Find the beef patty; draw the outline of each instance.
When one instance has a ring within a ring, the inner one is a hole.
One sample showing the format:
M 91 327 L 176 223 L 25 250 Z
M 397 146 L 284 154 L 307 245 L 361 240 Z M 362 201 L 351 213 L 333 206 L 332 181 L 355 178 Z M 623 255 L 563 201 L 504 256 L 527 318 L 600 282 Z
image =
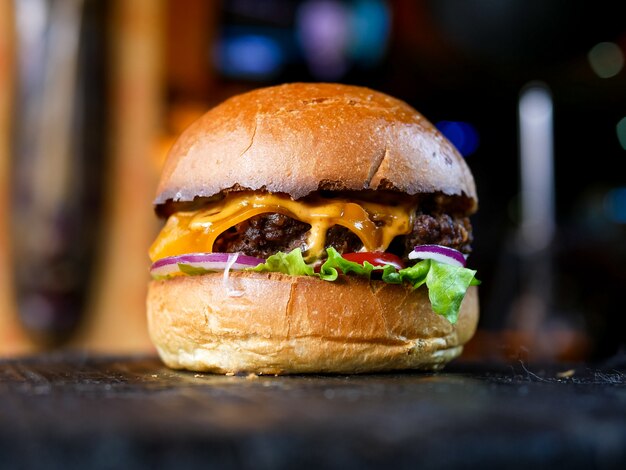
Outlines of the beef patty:
M 301 248 L 305 246 L 310 225 L 279 213 L 266 213 L 258 215 L 232 227 L 217 238 L 213 248 L 214 252 L 241 252 L 247 255 L 265 258 L 279 251 L 288 252 L 296 248 Z M 468 217 L 460 216 L 452 216 L 445 213 L 429 214 L 418 212 L 414 219 L 413 229 L 410 234 L 396 237 L 387 251 L 391 252 L 406 260 L 415 245 L 428 244 L 437 244 L 447 246 L 465 253 L 471 252 L 472 228 Z M 363 245 L 359 238 L 347 228 L 340 226 L 333 226 L 328 230 L 326 238 L 326 248 L 331 246 L 341 253 L 355 252 L 360 250 Z

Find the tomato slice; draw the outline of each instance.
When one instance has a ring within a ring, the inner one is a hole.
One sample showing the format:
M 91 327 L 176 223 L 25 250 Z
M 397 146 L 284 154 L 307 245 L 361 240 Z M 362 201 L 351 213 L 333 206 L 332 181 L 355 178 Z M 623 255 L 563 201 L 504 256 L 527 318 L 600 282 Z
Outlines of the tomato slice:
M 356 253 L 345 253 L 341 255 L 346 260 L 362 264 L 366 261 L 375 266 L 380 266 L 391 265 L 398 269 L 405 268 L 401 258 L 391 253 L 383 252 L 358 252 Z

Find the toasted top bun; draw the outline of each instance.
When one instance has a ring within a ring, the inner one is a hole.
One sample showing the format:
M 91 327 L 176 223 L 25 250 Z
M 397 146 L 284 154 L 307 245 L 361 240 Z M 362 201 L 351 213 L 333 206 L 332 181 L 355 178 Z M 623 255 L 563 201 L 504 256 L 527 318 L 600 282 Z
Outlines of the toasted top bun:
M 404 102 L 368 88 L 336 84 L 295 83 L 260 89 L 230 98 L 205 114 L 182 134 L 171 150 L 164 166 L 155 201 L 156 207 L 169 201 L 190 201 L 197 197 L 209 197 L 228 190 L 264 190 L 289 194 L 295 200 L 320 189 L 341 190 L 394 190 L 410 194 L 438 192 L 468 197 L 474 209 L 477 199 L 474 180 L 468 167 L 458 152 L 428 120 Z

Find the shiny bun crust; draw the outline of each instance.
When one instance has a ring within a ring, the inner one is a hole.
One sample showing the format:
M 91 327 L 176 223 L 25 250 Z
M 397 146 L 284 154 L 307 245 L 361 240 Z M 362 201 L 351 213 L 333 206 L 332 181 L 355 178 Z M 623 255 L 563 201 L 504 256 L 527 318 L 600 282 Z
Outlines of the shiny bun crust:
M 468 197 L 475 208 L 477 198 L 473 177 L 464 160 L 450 143 L 420 114 L 404 102 L 368 88 L 336 84 L 315 84 L 296 83 L 260 89 L 230 98 L 208 112 L 185 131 L 172 148 L 166 161 L 155 199 L 156 207 L 169 201 L 190 201 L 197 197 L 210 197 L 223 191 L 244 189 L 286 193 L 296 200 L 319 189 L 343 190 L 392 189 L 409 194 L 438 192 Z
M 478 298 L 475 286 L 469 289 L 461 307 L 458 323 L 452 325 L 444 318 L 432 312 L 425 287 L 414 290 L 404 286 L 346 276 L 332 283 L 304 276 L 289 276 L 276 273 L 252 273 L 232 272 L 226 282 L 221 274 L 185 276 L 151 282 L 148 297 L 148 318 L 150 335 L 162 359 L 169 367 L 220 373 L 286 374 L 293 373 L 354 373 L 409 369 L 437 370 L 460 354 L 463 346 L 474 334 L 478 319 Z

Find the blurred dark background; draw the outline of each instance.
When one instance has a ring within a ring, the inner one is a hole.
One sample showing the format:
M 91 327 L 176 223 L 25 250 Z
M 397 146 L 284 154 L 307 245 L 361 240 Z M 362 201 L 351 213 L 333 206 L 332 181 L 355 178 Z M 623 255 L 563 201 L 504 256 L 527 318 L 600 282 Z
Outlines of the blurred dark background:
M 96 150 L 81 146 L 67 153 L 84 164 L 71 167 L 89 181 L 80 194 L 83 207 L 70 209 L 98 232 L 79 235 L 91 248 L 68 242 L 68 256 L 77 261 L 69 268 L 82 280 L 61 289 L 61 295 L 76 295 L 75 322 L 58 326 L 64 308 L 54 303 L 47 307 L 47 321 L 36 321 L 38 338 L 51 332 L 52 343 L 76 345 L 111 350 L 148 349 L 142 323 L 147 261 L 135 253 L 155 235 L 159 222 L 145 219 L 160 163 L 176 135 L 209 107 L 234 94 L 257 87 L 293 81 L 332 81 L 368 86 L 405 100 L 439 127 L 459 149 L 474 172 L 480 200 L 479 212 L 472 218 L 476 243 L 468 264 L 479 271 L 482 315 L 478 334 L 465 351 L 468 359 L 520 356 L 551 360 L 604 360 L 620 352 L 626 343 L 623 294 L 626 289 L 626 80 L 626 27 L 619 2 L 571 0 L 300 0 L 237 0 L 214 2 L 199 0 L 132 2 L 93 0 L 64 0 L 78 7 L 80 25 L 76 74 L 79 78 L 73 105 L 92 118 L 73 120 L 73 135 L 89 136 L 90 142 L 100 142 Z M 10 168 L 30 165 L 22 136 L 15 134 Z M 16 310 L 22 319 L 41 319 L 42 307 L 17 302 Z M 109 326 L 115 315 L 137 318 L 125 334 Z M 28 91 L 29 71 L 20 70 L 12 86 L 21 97 Z M 16 277 L 18 300 L 40 288 Z M 33 35 L 27 22 L 16 21 L 16 44 Z M 64 1 L 24 0 L 35 11 Z M 143 232 L 130 242 L 124 242 L 123 227 Z M 17 128 L 29 125 L 16 99 Z M 32 248 L 25 248 L 17 257 L 26 264 Z M 64 235 L 68 241 L 85 227 L 79 222 L 72 233 Z M 18 190 L 12 207 L 25 207 Z M 126 188 L 123 196 L 115 196 L 119 184 Z M 46 25 L 55 22 L 53 15 L 43 16 Z M 23 6 L 15 8 L 16 18 L 25 11 Z

